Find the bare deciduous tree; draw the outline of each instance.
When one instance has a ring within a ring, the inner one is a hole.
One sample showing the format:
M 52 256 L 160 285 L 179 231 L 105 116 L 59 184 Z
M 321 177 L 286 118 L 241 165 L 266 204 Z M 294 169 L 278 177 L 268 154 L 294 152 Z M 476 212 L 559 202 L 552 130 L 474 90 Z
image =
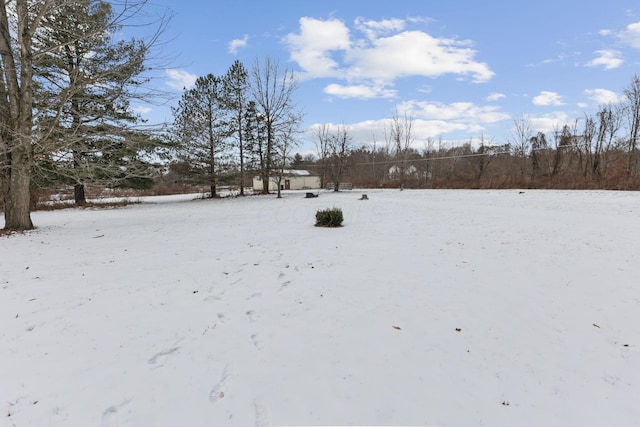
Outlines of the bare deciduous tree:
M 328 160 L 328 170 L 334 186 L 334 191 L 339 191 L 341 185 L 347 169 L 349 161 L 349 156 L 352 150 L 352 138 L 346 125 L 342 124 L 329 134 L 328 139 L 328 151 L 329 155 Z
M 34 56 L 33 45 L 35 33 L 40 27 L 43 17 L 56 2 L 49 0 L 42 2 L 30 2 L 26 0 L 15 0 L 15 10 L 8 10 L 9 2 L 5 1 L 0 2 L 0 55 L 2 59 L 0 89 L 0 122 L 2 126 L 0 133 L 2 140 L 0 151 L 3 182 L 4 202 L 5 228 L 10 229 L 24 230 L 33 228 L 30 212 L 30 195 L 31 173 L 33 162 L 33 97 L 34 89 L 33 72 Z
M 257 58 L 251 70 L 249 89 L 255 105 L 256 115 L 264 125 L 265 133 L 265 144 L 260 174 L 262 178 L 264 194 L 268 194 L 270 177 L 276 166 L 274 162 L 274 154 L 278 140 L 284 138 L 291 129 L 297 129 L 302 119 L 302 115 L 297 109 L 294 99 L 294 94 L 297 88 L 297 82 L 292 70 L 280 68 L 278 61 L 268 57 L 261 63 Z
M 401 118 L 396 110 L 391 120 L 390 126 L 390 130 L 385 132 L 386 139 L 388 139 L 388 143 L 394 147 L 395 157 L 397 164 L 395 167 L 397 168 L 400 182 L 400 190 L 404 189 L 405 181 L 406 182 L 408 154 L 413 141 L 413 135 L 412 131 L 414 118 L 405 113 Z
M 486 144 L 484 135 L 481 135 L 480 139 L 480 143 L 476 153 L 476 179 L 479 180 L 482 178 L 486 171 L 493 158 L 491 154 L 492 149 L 490 140 L 488 145 L 487 142 Z
M 637 157 L 638 145 L 638 139 L 640 136 L 640 76 L 634 75 L 631 82 L 623 92 L 627 99 L 627 113 L 629 130 L 628 151 L 628 173 L 632 174 L 636 172 L 638 161 Z
M 293 125 L 282 132 L 279 136 L 275 145 L 275 150 L 273 159 L 274 161 L 276 174 L 275 179 L 277 186 L 277 197 L 281 199 L 282 181 L 286 174 L 286 169 L 289 165 L 290 156 L 291 150 L 298 145 L 295 135 L 296 130 Z
M 530 142 L 533 135 L 532 127 L 529 118 L 523 115 L 518 118 L 513 118 L 514 128 L 510 131 L 514 157 L 515 156 L 520 159 L 520 172 L 523 177 L 526 175 L 526 159 L 530 150 Z
M 598 120 L 598 130 L 596 150 L 597 156 L 592 167 L 593 173 L 599 177 L 606 176 L 609 162 L 609 154 L 617 138 L 622 125 L 622 114 L 623 108 L 618 104 L 607 104 L 601 106 L 597 114 Z
M 330 155 L 329 145 L 330 133 L 330 125 L 327 123 L 323 123 L 315 126 L 313 131 L 315 136 L 314 143 L 315 144 L 318 157 L 319 172 L 321 180 L 321 187 L 325 188 L 327 184 L 328 159 Z

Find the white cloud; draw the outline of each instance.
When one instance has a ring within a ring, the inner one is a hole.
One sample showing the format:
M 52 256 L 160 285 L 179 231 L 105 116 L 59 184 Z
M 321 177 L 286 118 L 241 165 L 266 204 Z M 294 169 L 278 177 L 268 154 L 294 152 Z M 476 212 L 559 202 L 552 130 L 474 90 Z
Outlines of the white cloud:
M 192 87 L 195 83 L 197 76 L 184 70 L 178 69 L 169 69 L 165 70 L 168 80 L 166 81 L 166 85 L 174 89 L 181 90 Z
M 244 48 L 248 45 L 249 37 L 246 33 L 242 39 L 233 39 L 228 45 L 228 52 L 232 54 L 236 54 L 240 48 Z
M 611 104 L 621 102 L 624 98 L 623 96 L 615 92 L 609 90 L 603 89 L 588 89 L 584 91 L 587 97 L 599 105 L 604 104 Z
M 552 132 L 557 130 L 561 130 L 564 125 L 569 124 L 573 120 L 569 118 L 567 113 L 563 112 L 553 112 L 553 113 L 541 116 L 534 116 L 528 117 L 531 125 L 531 129 L 535 132 Z
M 628 25 L 625 30 L 620 33 L 620 37 L 625 43 L 634 48 L 640 49 L 640 22 L 639 22 Z
M 364 85 L 357 85 L 345 86 L 338 84 L 330 84 L 324 88 L 324 92 L 329 95 L 336 96 L 342 98 L 363 98 L 367 99 L 372 98 L 394 98 L 397 92 L 393 90 Z
M 565 61 L 568 57 L 568 55 L 564 53 L 561 53 L 557 55 L 558 56 L 543 59 L 541 62 L 536 63 L 532 63 L 526 64 L 526 67 L 530 68 L 539 67 L 541 66 Z
M 405 20 L 395 19 L 375 21 L 358 18 L 355 22 L 355 28 L 364 34 L 364 37 L 355 37 L 344 22 L 334 18 L 326 20 L 304 17 L 300 21 L 300 29 L 298 33 L 290 33 L 284 39 L 292 59 L 303 69 L 302 78 L 338 78 L 349 82 L 349 86 L 360 87 L 392 86 L 397 78 L 416 76 L 436 78 L 445 75 L 450 74 L 469 78 L 475 82 L 484 82 L 492 78 L 494 74 L 486 63 L 475 61 L 476 52 L 470 41 L 434 37 L 423 31 L 403 31 L 406 24 Z M 379 96 L 379 91 L 374 91 L 372 95 Z
M 443 135 L 459 132 L 475 134 L 479 134 L 483 131 L 482 127 L 474 124 L 441 120 L 434 120 L 414 119 L 412 126 L 412 130 L 413 148 L 420 149 L 425 148 L 428 141 Z M 355 141 L 362 143 L 369 144 L 375 140 L 379 147 L 385 144 L 384 138 L 385 130 L 388 130 L 392 124 L 390 119 L 380 119 L 378 120 L 368 120 L 347 125 L 349 133 Z
M 471 103 L 461 102 L 448 104 L 414 100 L 398 104 L 395 109 L 402 115 L 406 114 L 413 119 L 412 132 L 414 149 L 424 148 L 429 140 L 447 135 L 457 134 L 456 138 L 465 138 L 465 142 L 468 141 L 464 135 L 472 135 L 476 137 L 484 132 L 486 126 L 498 122 L 511 120 L 511 115 L 501 112 L 497 106 L 478 106 Z M 375 138 L 378 144 L 384 144 L 384 136 L 392 124 L 392 119 L 369 120 L 348 124 L 349 134 L 357 141 L 371 143 Z M 317 124 L 310 127 L 309 132 L 312 132 Z M 331 128 L 338 125 L 330 124 Z
M 552 63 L 561 62 L 567 59 L 567 55 L 563 53 L 560 54 L 559 54 L 554 58 L 548 58 L 542 61 L 543 64 L 548 64 Z
M 510 120 L 511 116 L 500 111 L 499 107 L 493 106 L 478 106 L 469 102 L 458 102 L 447 104 L 437 102 L 419 101 L 414 100 L 399 104 L 397 109 L 401 112 L 415 118 L 415 126 L 418 134 L 422 135 L 423 139 L 436 137 L 454 132 L 470 134 L 479 134 L 485 131 L 485 126 L 502 121 Z
M 136 106 L 131 108 L 132 111 L 137 114 L 147 114 L 151 112 L 152 110 L 152 108 L 145 106 Z
M 539 106 L 557 106 L 564 105 L 564 103 L 561 96 L 555 92 L 547 91 L 541 91 L 540 94 L 533 98 L 533 104 Z
M 470 134 L 479 134 L 484 130 L 482 126 L 474 123 L 469 123 L 455 122 L 443 120 L 427 120 L 417 119 L 413 124 L 412 129 L 412 133 L 414 136 L 414 148 L 425 147 L 428 140 L 441 136 L 458 132 Z
M 592 67 L 603 66 L 605 70 L 614 69 L 622 65 L 623 61 L 621 52 L 614 50 L 599 50 L 594 53 L 598 56 L 586 65 Z
M 506 98 L 506 95 L 505 95 L 501 93 L 494 93 L 496 92 L 489 94 L 488 98 L 487 96 L 487 101 L 491 102 L 494 101 L 498 101 L 498 100 Z
M 488 124 L 510 119 L 509 115 L 499 111 L 499 107 L 493 106 L 478 106 L 469 102 L 458 102 L 447 104 L 437 102 L 419 101 L 409 101 L 399 105 L 398 110 L 406 113 L 414 117 L 429 120 L 441 120 Z
M 471 76 L 475 82 L 484 82 L 492 78 L 494 74 L 489 68 L 487 64 L 474 61 L 475 51 L 470 48 L 471 42 L 459 40 L 436 38 L 422 31 L 406 31 L 387 37 L 383 37 L 376 39 L 369 45 L 364 46 L 360 45 L 347 52 L 346 59 L 350 64 L 349 71 L 352 77 L 386 81 L 393 81 L 398 78 L 412 76 L 421 76 L 434 78 L 449 74 Z
M 408 16 L 406 19 L 407 22 L 412 23 L 426 23 L 435 22 L 435 19 L 421 16 Z
M 365 34 L 368 39 L 372 40 L 382 35 L 403 30 L 405 27 L 405 21 L 400 19 L 388 19 L 379 21 L 369 20 L 365 20 L 359 17 L 355 21 L 355 25 L 357 29 Z
M 350 47 L 350 31 L 341 20 L 331 19 L 324 21 L 303 16 L 300 20 L 300 34 L 289 33 L 284 40 L 290 51 L 291 57 L 305 72 L 306 77 L 329 77 L 338 75 L 338 63 L 331 58 L 331 51 L 347 51 Z

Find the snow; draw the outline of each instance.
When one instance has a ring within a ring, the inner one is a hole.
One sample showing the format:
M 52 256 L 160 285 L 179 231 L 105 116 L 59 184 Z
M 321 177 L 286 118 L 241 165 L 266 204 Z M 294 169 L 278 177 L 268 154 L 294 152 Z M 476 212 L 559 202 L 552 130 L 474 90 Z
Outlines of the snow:
M 116 209 L 75 209 L 32 213 L 37 231 L 0 237 L 0 426 L 281 426 L 304 425 L 553 426 L 631 426 L 640 421 L 640 194 L 629 192 L 565 191 L 366 191 L 370 200 L 358 200 L 361 192 L 321 193 L 318 198 L 306 199 L 303 192 L 286 192 L 283 199 L 267 196 L 192 201 L 193 196 L 140 199 L 143 203 Z M 341 207 L 346 221 L 341 229 L 314 228 L 317 209 Z
M 310 176 L 311 172 L 307 170 L 293 169 L 286 169 L 282 171 L 284 175 L 297 176 Z

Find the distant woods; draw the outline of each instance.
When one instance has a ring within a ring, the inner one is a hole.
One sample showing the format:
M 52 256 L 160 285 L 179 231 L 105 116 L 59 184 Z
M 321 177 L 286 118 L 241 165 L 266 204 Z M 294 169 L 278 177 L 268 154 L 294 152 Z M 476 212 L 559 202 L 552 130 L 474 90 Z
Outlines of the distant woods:
M 420 150 L 414 145 L 401 151 L 398 144 L 387 143 L 384 147 L 364 146 L 352 152 L 349 158 L 351 180 L 355 186 L 369 187 L 458 188 L 535 188 L 640 190 L 640 154 L 638 150 L 640 123 L 640 78 L 636 75 L 624 90 L 624 98 L 620 103 L 602 104 L 594 115 L 586 115 L 550 132 L 534 131 L 530 120 L 524 116 L 514 119 L 510 138 L 501 144 L 484 138 L 452 147 L 443 140 L 429 139 Z
M 594 114 L 577 118 L 568 124 L 548 132 L 538 132 L 526 116 L 513 118 L 512 129 L 506 141 L 496 142 L 485 136 L 454 145 L 443 139 L 416 140 L 413 117 L 396 113 L 386 123 L 383 134 L 376 137 L 374 129 L 369 142 L 356 142 L 347 125 L 320 124 L 307 131 L 306 139 L 315 145 L 315 150 L 303 155 L 296 151 L 299 139 L 291 132 L 301 121 L 296 109 L 291 107 L 295 81 L 287 70 L 267 70 L 277 64 L 266 62 L 264 70 L 255 65 L 250 73 L 255 81 L 241 84 L 245 110 L 240 110 L 238 101 L 234 102 L 233 126 L 227 129 L 226 137 L 231 143 L 218 158 L 226 159 L 218 168 L 225 184 L 250 183 L 244 175 L 277 176 L 287 168 L 308 170 L 320 176 L 323 187 L 338 189 L 344 182 L 356 187 L 387 188 L 536 188 L 640 190 L 640 154 L 637 149 L 640 126 L 640 77 L 634 76 L 623 92 L 624 97 L 621 102 L 601 105 Z M 270 86 L 271 94 L 278 93 L 279 113 L 274 116 L 274 101 L 263 99 L 260 104 L 256 102 L 261 87 L 267 93 Z M 194 175 L 185 174 L 194 164 L 173 164 L 174 171 L 183 171 L 172 176 L 179 180 L 190 180 Z M 260 76 L 268 78 L 276 71 L 287 77 L 271 82 L 271 86 L 260 83 Z M 236 63 L 230 70 L 236 69 L 242 65 Z

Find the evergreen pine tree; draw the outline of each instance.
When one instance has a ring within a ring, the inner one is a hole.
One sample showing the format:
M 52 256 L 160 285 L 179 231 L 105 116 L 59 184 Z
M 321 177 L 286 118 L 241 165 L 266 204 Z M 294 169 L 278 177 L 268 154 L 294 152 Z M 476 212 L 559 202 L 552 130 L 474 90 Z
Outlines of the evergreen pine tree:
M 84 0 L 67 1 L 44 16 L 42 29 L 37 35 L 35 43 L 43 53 L 35 63 L 37 123 L 43 142 L 36 147 L 36 173 L 48 173 L 44 168 L 53 167 L 53 172 L 60 180 L 74 185 L 75 202 L 82 205 L 86 202 L 85 183 L 97 183 L 112 187 L 121 186 L 149 187 L 156 171 L 150 160 L 155 157 L 156 144 L 161 140 L 143 132 L 137 127 L 143 120 L 131 110 L 130 101 L 136 97 L 136 92 L 147 80 L 142 76 L 149 45 L 139 40 L 116 40 L 115 36 L 121 29 L 111 5 L 106 1 Z
M 174 117 L 173 132 L 177 147 L 179 160 L 189 162 L 198 182 L 207 182 L 210 187 L 210 197 L 217 197 L 217 181 L 220 172 L 223 168 L 228 145 L 227 140 L 231 134 L 229 126 L 229 113 L 224 95 L 222 78 L 209 74 L 197 79 L 193 88 L 185 90 L 177 107 L 172 108 Z

